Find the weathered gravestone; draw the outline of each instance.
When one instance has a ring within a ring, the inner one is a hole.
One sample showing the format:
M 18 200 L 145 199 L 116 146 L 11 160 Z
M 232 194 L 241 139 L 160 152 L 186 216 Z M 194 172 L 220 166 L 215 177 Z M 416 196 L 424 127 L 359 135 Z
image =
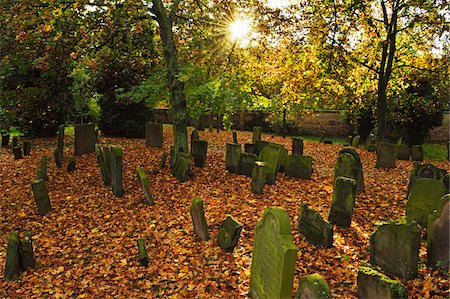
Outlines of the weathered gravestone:
M 313 161 L 312 157 L 308 156 L 297 156 L 291 155 L 293 156 L 287 156 L 285 168 L 284 172 L 285 172 L 286 176 L 302 179 L 311 179 L 312 174 L 313 170 L 312 165 L 313 165 Z
M 2 147 L 7 147 L 9 144 L 10 134 L 2 134 Z
M 255 141 L 261 140 L 262 131 L 262 127 L 253 127 L 253 132 L 252 143 L 254 144 L 257 142 Z
M 163 145 L 163 128 L 161 123 L 147 122 L 146 125 L 146 146 L 151 146 L 161 148 Z
M 147 267 L 149 262 L 147 251 L 145 247 L 145 244 L 143 239 L 139 239 L 137 240 L 138 252 L 138 256 L 140 265 Z
M 341 227 L 350 227 L 353 212 L 353 208 L 355 203 L 356 189 L 356 181 L 350 178 L 339 177 L 335 179 L 333 192 L 331 208 L 329 214 L 328 219 L 330 223 L 335 224 Z
M 110 186 L 111 184 L 110 161 L 110 157 L 107 161 L 106 155 L 110 156 L 110 153 L 109 149 L 106 147 L 95 145 L 95 149 L 97 158 L 99 165 L 102 177 L 103 185 L 106 186 Z
M 382 273 L 370 267 L 359 267 L 358 272 L 357 280 L 358 294 L 358 299 L 407 299 L 407 288 L 398 281 L 390 279 L 389 277 Z
M 68 160 L 67 171 L 70 172 L 76 171 L 76 161 L 74 156 L 70 156 Z
M 449 259 L 450 251 L 450 194 L 446 194 L 441 200 L 441 211 L 435 210 L 433 214 L 429 216 L 427 232 L 427 264 L 433 267 L 438 266 L 446 270 L 450 270 L 450 257 Z
M 263 189 L 266 182 L 266 162 L 256 161 L 252 170 L 251 190 L 253 194 L 261 194 L 263 193 Z
M 111 162 L 110 167 L 111 181 L 111 189 L 114 195 L 118 197 L 122 197 L 124 193 L 122 181 L 123 154 L 122 148 L 118 146 L 111 146 L 110 150 L 111 152 Z
M 194 165 L 198 167 L 203 167 L 206 165 L 206 161 L 208 145 L 207 141 L 203 140 L 193 140 L 192 143 L 192 153 L 194 160 Z
M 252 172 L 254 165 L 258 158 L 255 154 L 249 153 L 244 152 L 243 154 L 242 152 L 241 158 L 240 167 L 239 165 L 240 174 L 244 175 L 248 177 L 252 177 Z
M 407 201 L 406 210 L 406 217 L 408 221 L 414 220 L 415 222 L 419 224 L 423 227 L 427 227 L 428 221 L 428 216 L 436 209 L 440 206 L 440 199 L 444 196 L 446 192 L 446 188 L 443 182 L 435 179 L 422 178 L 417 180 L 416 181 L 411 192 L 408 197 Z
M 20 145 L 14 146 L 12 150 L 14 157 L 15 160 L 22 159 L 23 157 L 22 153 L 22 149 Z
M 184 182 L 188 180 L 191 173 L 191 168 L 192 162 L 191 155 L 190 157 L 187 153 L 179 152 L 178 153 L 176 159 L 175 157 L 175 162 L 172 173 L 180 182 Z
M 326 281 L 319 274 L 315 273 L 315 274 L 306 275 L 300 279 L 299 283 L 299 287 L 297 292 L 294 299 L 331 299 L 332 295 L 329 287 Z
M 31 148 L 32 144 L 31 141 L 27 140 L 23 142 L 23 155 L 26 156 L 30 155 L 31 153 Z
M 293 137 L 292 140 L 292 155 L 295 156 L 301 156 L 303 155 L 304 145 L 303 139 L 299 137 Z
M 84 155 L 82 154 L 90 153 L 95 151 L 95 145 L 97 141 L 97 138 L 94 124 L 80 124 L 75 126 L 74 130 L 75 134 L 75 156 Z
M 244 146 L 244 152 L 248 153 L 252 153 L 255 154 L 255 144 L 249 143 L 245 143 Z
M 239 174 L 239 168 L 241 157 L 241 145 L 239 144 L 231 144 L 227 143 L 226 146 L 226 168 L 230 173 Z
M 411 148 L 411 160 L 414 161 L 423 161 L 424 157 L 423 145 L 412 145 Z
M 43 216 L 45 215 L 52 210 L 51 204 L 50 201 L 45 183 L 45 181 L 41 179 L 37 179 L 32 182 L 32 189 L 35 201 L 39 214 Z
M 197 197 L 195 197 L 192 202 L 190 209 L 190 212 L 194 227 L 194 230 L 196 234 L 200 239 L 206 241 L 210 239 L 209 234 L 208 227 L 204 213 L 203 200 Z
M 190 143 L 191 155 L 195 154 L 193 153 L 194 149 L 193 147 L 193 143 L 195 140 L 199 140 L 199 134 L 197 130 L 195 129 L 191 132 L 190 139 Z
M 261 299 L 292 298 L 292 291 L 297 249 L 293 242 L 288 214 L 282 208 L 274 207 L 270 207 L 265 209 L 263 216 L 256 226 L 251 266 L 250 281 L 250 289 L 249 293 L 250 297 L 255 299 L 259 298 Z
M 149 180 L 144 168 L 139 166 L 136 168 L 136 172 L 144 194 L 144 201 L 147 205 L 151 205 L 154 203 L 152 194 L 150 188 Z
M 340 153 L 336 162 L 334 172 L 334 180 L 338 177 L 345 177 L 354 179 L 356 182 L 357 176 L 357 170 L 358 168 L 356 159 L 350 154 L 348 153 Z
M 236 143 L 238 143 L 237 134 L 237 133 L 238 132 L 234 131 L 232 133 L 232 143 L 238 144 Z
M 238 243 L 243 226 L 236 219 L 230 215 L 227 216 L 223 223 L 222 223 L 217 236 L 217 240 L 218 246 L 227 252 L 232 252 Z
M 445 183 L 446 171 L 443 169 L 437 167 L 432 164 L 423 164 L 416 162 L 415 161 L 414 166 L 414 167 L 410 175 L 410 176 L 407 189 L 407 198 L 411 192 L 412 188 L 417 180 L 417 179 L 424 178 L 436 179 Z
M 47 179 L 47 158 L 44 154 L 44 156 L 42 156 L 40 163 L 40 167 L 36 170 L 37 178 L 46 181 Z
M 276 180 L 277 171 L 278 171 L 283 148 L 281 145 L 274 144 L 270 143 L 270 144 L 262 149 L 259 156 L 259 160 L 266 163 L 266 184 L 274 184 Z
M 315 245 L 324 246 L 330 249 L 333 245 L 333 226 L 323 220 L 321 216 L 318 212 L 311 209 L 305 204 L 301 202 L 300 211 L 298 225 L 298 229 L 305 237 L 308 242 Z
M 357 185 L 357 194 L 364 192 L 365 188 L 364 187 L 364 181 L 363 168 L 361 160 L 359 155 L 354 148 L 343 148 L 339 153 L 339 155 L 346 153 L 352 155 L 353 157 L 356 161 L 356 169 L 353 170 L 356 174 L 356 178 L 355 178 Z
M 354 136 L 352 139 L 351 146 L 354 147 L 358 147 L 360 139 L 360 136 L 358 135 Z
M 393 144 L 384 142 L 380 142 L 378 146 L 377 153 L 376 169 L 377 168 L 385 168 L 387 169 L 396 167 L 396 150 L 395 152 L 396 146 Z
M 408 280 L 414 278 L 418 272 L 418 265 L 421 231 L 416 223 L 410 222 L 409 224 L 405 223 L 389 223 L 380 225 L 376 231 L 370 236 L 370 261 L 372 265 L 379 266 L 389 276 L 396 276 L 402 279 Z
M 32 242 L 32 236 L 31 232 L 28 231 L 24 233 L 24 238 L 20 240 L 20 261 L 21 269 L 24 270 L 31 268 L 34 268 L 35 264 L 34 254 Z
M 372 133 L 371 133 L 367 136 L 366 140 L 365 145 L 367 151 L 372 152 L 376 152 L 377 150 L 377 142 L 374 134 Z
M 6 253 L 5 274 L 5 280 L 9 281 L 17 278 L 20 272 L 20 246 L 19 231 L 12 231 L 9 235 Z
M 57 145 L 54 151 L 54 155 L 55 161 L 57 168 L 63 167 L 62 166 L 63 155 L 64 145 L 64 125 L 60 125 L 58 128 L 57 143 Z

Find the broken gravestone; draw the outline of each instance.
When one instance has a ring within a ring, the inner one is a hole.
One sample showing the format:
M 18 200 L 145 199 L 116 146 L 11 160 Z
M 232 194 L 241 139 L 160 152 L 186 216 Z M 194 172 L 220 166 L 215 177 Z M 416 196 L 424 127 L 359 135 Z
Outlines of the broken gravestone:
M 239 168 L 240 172 L 240 174 L 244 175 L 248 177 L 252 177 L 252 172 L 254 165 L 258 158 L 255 154 L 245 152 L 241 154 L 241 160 Z
M 424 153 L 423 146 L 421 145 L 412 145 L 411 148 L 411 160 L 414 161 L 423 161 L 424 157 Z
M 265 209 L 263 216 L 256 226 L 254 238 L 254 242 L 251 266 L 249 295 L 253 298 L 292 298 L 292 293 L 293 283 L 297 249 L 293 242 L 289 218 L 288 214 L 281 208 L 275 207 L 270 207 Z
M 145 247 L 145 244 L 143 239 L 139 239 L 137 240 L 138 252 L 138 256 L 140 265 L 147 267 L 149 262 L 147 251 Z
M 418 226 L 414 221 L 409 223 L 388 223 L 380 225 L 376 231 L 370 236 L 370 260 L 371 264 L 378 266 L 389 276 L 395 276 L 407 280 L 414 278 L 418 272 L 418 264 L 421 232 Z
M 150 146 L 155 147 L 162 148 L 163 144 L 163 128 L 161 123 L 147 122 L 146 125 L 146 146 Z
M 52 210 L 51 204 L 50 201 L 45 183 L 45 181 L 41 179 L 37 179 L 32 182 L 32 189 L 35 201 L 39 214 L 43 216 L 45 215 Z
M 58 128 L 57 141 L 57 145 L 54 151 L 54 155 L 55 161 L 57 168 L 61 168 L 62 166 L 63 155 L 64 147 L 64 125 L 60 125 Z
M 241 145 L 239 144 L 231 144 L 227 143 L 226 146 L 226 168 L 230 173 L 239 174 L 239 168 L 241 157 Z
M 356 181 L 350 178 L 341 177 L 337 177 L 334 182 L 332 201 L 331 208 L 329 214 L 328 219 L 330 223 L 335 224 L 341 227 L 350 227 L 353 212 L 353 208 L 355 203 L 356 189 Z
M 292 156 L 287 156 L 286 161 L 284 172 L 285 172 L 286 176 L 302 179 L 310 179 L 313 171 L 312 164 L 313 166 L 313 161 L 312 157 L 308 156 L 298 156 L 290 155 Z
M 365 267 L 361 266 L 358 270 L 357 282 L 358 292 L 358 299 L 407 299 L 407 288 L 401 284 L 401 282 L 391 279 L 384 274 L 370 267 Z
M 192 153 L 194 160 L 194 165 L 198 167 L 204 167 L 206 164 L 207 151 L 208 145 L 207 141 L 197 139 L 199 140 L 193 140 L 192 143 Z
M 227 252 L 232 252 L 238 243 L 243 226 L 236 219 L 230 215 L 229 214 L 221 225 L 217 236 L 217 240 L 218 246 Z
M 83 124 L 75 125 L 74 131 L 75 137 L 75 156 L 84 155 L 82 154 L 90 153 L 95 151 L 95 145 L 97 141 L 97 138 L 94 124 L 90 123 L 91 124 Z
M 298 229 L 305 237 L 308 242 L 315 245 L 324 246 L 330 249 L 333 245 L 333 226 L 323 220 L 321 216 L 318 212 L 311 209 L 305 204 L 301 202 L 300 211 L 298 225 Z
M 447 194 L 441 198 L 441 210 L 435 210 L 433 214 L 429 216 L 428 220 L 427 237 L 427 264 L 432 267 L 440 267 L 446 270 L 450 268 L 450 228 L 450 194 Z
M 144 194 L 144 201 L 147 205 L 151 205 L 154 204 L 153 197 L 150 188 L 149 180 L 144 168 L 140 166 L 136 167 L 136 172 Z
M 343 148 L 339 153 L 339 155 L 346 153 L 352 155 L 355 160 L 356 160 L 356 169 L 354 169 L 355 175 L 356 173 L 356 178 L 355 178 L 357 185 L 357 194 L 364 192 L 364 181 L 363 168 L 361 160 L 359 155 L 355 149 L 351 148 Z
M 301 278 L 299 282 L 299 287 L 297 292 L 294 299 L 332 299 L 332 295 L 329 287 L 327 283 L 322 276 L 317 273 L 313 274 L 307 275 Z
M 304 145 L 303 140 L 303 139 L 299 137 L 293 137 L 292 140 L 292 155 L 295 156 L 303 156 Z
M 208 228 L 206 220 L 204 213 L 203 200 L 197 197 L 195 197 L 192 202 L 190 209 L 191 217 L 193 222 L 194 228 L 194 230 L 196 234 L 201 240 L 206 241 L 210 239 L 209 235 Z
M 266 181 L 266 162 L 256 161 L 252 170 L 251 190 L 253 194 L 261 194 L 263 193 L 263 189 Z
M 377 153 L 376 169 L 377 168 L 385 168 L 387 169 L 396 167 L 396 150 L 395 152 L 396 147 L 394 144 L 385 142 L 380 142 L 378 146 Z

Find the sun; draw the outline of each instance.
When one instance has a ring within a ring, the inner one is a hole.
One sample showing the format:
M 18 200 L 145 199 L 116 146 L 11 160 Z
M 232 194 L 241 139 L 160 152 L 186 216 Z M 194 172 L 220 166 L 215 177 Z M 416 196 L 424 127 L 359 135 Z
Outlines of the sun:
M 229 25 L 229 29 L 232 41 L 241 41 L 249 37 L 251 30 L 251 21 L 248 19 L 244 18 L 240 18 L 235 20 Z

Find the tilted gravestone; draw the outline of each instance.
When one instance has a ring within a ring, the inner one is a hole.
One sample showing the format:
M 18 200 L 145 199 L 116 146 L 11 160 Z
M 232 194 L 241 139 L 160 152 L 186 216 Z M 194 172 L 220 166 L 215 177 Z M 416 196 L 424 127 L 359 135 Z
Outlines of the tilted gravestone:
M 239 168 L 241 157 L 241 145 L 239 144 L 228 144 L 230 143 L 226 144 L 226 168 L 230 173 L 239 174 Z
M 233 217 L 231 215 L 227 215 L 227 216 L 223 223 L 222 223 L 217 236 L 217 240 L 218 246 L 227 252 L 232 252 L 238 243 L 243 226 Z
M 276 177 L 283 149 L 281 145 L 270 144 L 263 148 L 259 156 L 259 160 L 266 163 L 266 184 L 274 184 L 276 180 Z
M 194 165 L 198 167 L 203 167 L 206 165 L 206 161 L 208 145 L 207 141 L 203 140 L 193 140 L 192 143 L 192 153 L 194 160 Z
M 356 189 L 356 181 L 350 178 L 339 177 L 335 179 L 333 192 L 331 208 L 329 214 L 328 219 L 330 223 L 335 224 L 341 227 L 350 227 L 353 212 L 353 208 L 355 203 Z
M 437 167 L 432 164 L 423 164 L 416 162 L 415 161 L 414 166 L 414 167 L 410 175 L 410 176 L 407 189 L 407 197 L 408 197 L 416 181 L 420 178 L 432 178 L 438 180 L 439 180 L 445 183 L 446 171 L 443 169 Z
M 421 231 L 416 223 L 411 222 L 409 223 L 389 223 L 380 225 L 376 231 L 370 236 L 370 260 L 371 264 L 378 266 L 389 276 L 396 276 L 402 279 L 408 280 L 414 278 L 418 272 L 418 266 Z
M 313 165 L 313 161 L 312 157 L 308 156 L 288 156 L 286 160 L 285 171 L 286 176 L 302 179 L 311 179 L 312 174 L 313 170 L 312 165 Z
M 22 159 L 23 157 L 22 153 L 22 149 L 20 145 L 13 147 L 12 152 L 13 152 L 14 158 L 15 160 Z
M 5 275 L 5 279 L 8 281 L 13 280 L 17 278 L 20 272 L 20 246 L 19 231 L 13 231 L 9 234 L 6 252 Z
M 138 252 L 138 256 L 140 265 L 147 267 L 149 262 L 147 251 L 145 247 L 145 244 L 143 239 L 139 239 L 137 240 Z
M 396 167 L 396 147 L 393 143 L 380 142 L 378 146 L 377 153 L 376 169 L 377 168 L 385 168 L 387 169 Z
M 76 171 L 76 161 L 74 156 L 70 156 L 68 160 L 67 171 L 70 172 Z
M 97 141 L 97 138 L 94 124 L 83 124 L 75 125 L 74 131 L 75 137 L 75 156 L 84 155 L 82 154 L 90 153 L 95 151 L 95 145 Z
M 117 146 L 111 146 L 110 150 L 111 152 L 111 168 L 110 166 L 111 172 L 110 170 L 111 178 L 111 189 L 114 195 L 118 197 L 122 197 L 124 193 L 122 181 L 123 177 L 122 173 L 123 161 L 123 152 L 121 147 Z
M 262 127 L 253 127 L 253 132 L 252 143 L 254 144 L 257 142 L 255 141 L 261 140 L 262 131 Z
M 248 153 L 252 153 L 255 154 L 255 144 L 249 143 L 245 143 L 244 146 L 244 152 Z
M 178 152 L 173 169 L 172 173 L 180 182 L 184 182 L 188 180 L 191 173 L 192 160 L 190 155 L 186 154 L 188 153 Z
M 192 202 L 190 209 L 190 212 L 194 227 L 194 230 L 197 236 L 202 240 L 206 241 L 210 239 L 208 229 L 208 227 L 204 213 L 203 200 L 197 197 L 195 197 Z
M 31 232 L 28 231 L 24 233 L 24 238 L 20 240 L 20 263 L 22 270 L 25 270 L 30 268 L 34 268 L 35 264 L 34 254 L 32 242 L 32 236 Z
M 404 144 L 398 144 L 396 145 L 397 159 L 400 160 L 409 160 L 411 155 L 411 150 L 408 145 Z
M 61 168 L 62 166 L 63 155 L 64 145 L 64 125 L 60 125 L 58 129 L 57 141 L 57 145 L 54 151 L 54 155 L 55 161 L 57 168 Z
M 427 264 L 433 267 L 438 266 L 446 270 L 450 269 L 450 257 L 449 259 L 450 251 L 450 194 L 447 194 L 441 198 L 441 211 L 435 210 L 433 214 L 429 216 L 428 220 L 427 237 Z
M 411 148 L 411 160 L 414 161 L 423 161 L 424 157 L 424 153 L 423 146 L 421 145 L 412 145 Z
M 384 274 L 370 267 L 362 267 L 364 266 L 358 268 L 357 282 L 358 294 L 358 299 L 407 299 L 408 297 L 407 288 L 401 284 L 401 282 L 391 279 Z
M 307 275 L 301 278 L 299 282 L 299 287 L 294 298 L 297 299 L 332 299 L 332 295 L 329 287 L 327 283 L 320 274 L 313 274 Z
M 444 196 L 446 192 L 446 188 L 443 182 L 435 179 L 422 178 L 417 180 L 416 181 L 411 192 L 408 197 L 407 201 L 406 210 L 406 217 L 408 221 L 414 220 L 423 227 L 427 227 L 428 221 L 428 216 L 436 209 L 440 206 L 440 199 Z
M 240 170 L 240 174 L 244 175 L 248 177 L 252 177 L 252 172 L 254 165 L 258 158 L 255 154 L 243 152 L 241 156 L 241 160 L 239 168 Z
M 149 146 L 161 148 L 163 145 L 163 128 L 161 123 L 147 122 L 146 125 L 146 146 Z
M 42 156 L 40 163 L 40 167 L 36 170 L 37 178 L 46 181 L 47 179 L 47 158 L 44 154 L 44 156 Z
M 308 242 L 315 245 L 324 246 L 330 249 L 333 245 L 333 226 L 323 220 L 321 216 L 318 212 L 311 209 L 305 204 L 301 202 L 300 211 L 298 225 L 298 229 L 305 237 Z
M 3 147 L 7 147 L 9 145 L 10 135 L 11 134 L 2 134 L 2 142 L 1 146 Z
M 277 207 L 270 207 L 265 209 L 264 213 L 260 221 L 256 225 L 250 275 L 250 288 L 249 293 L 251 298 L 292 298 L 293 282 L 297 249 L 293 242 L 289 218 L 288 214 L 281 208 Z
M 304 143 L 302 138 L 298 137 L 293 137 L 292 140 L 292 155 L 295 156 L 301 156 L 303 155 L 304 147 Z
M 144 168 L 140 166 L 136 167 L 136 172 L 144 194 L 144 201 L 147 205 L 151 205 L 154 203 L 152 193 L 151 193 L 149 180 Z
M 339 155 L 346 153 L 352 155 L 354 159 L 355 157 L 356 163 L 356 169 L 353 170 L 356 174 L 356 178 L 355 178 L 357 185 L 357 194 L 364 192 L 365 188 L 364 187 L 364 181 L 363 168 L 361 160 L 359 155 L 354 148 L 343 148 L 339 153 Z
M 253 194 L 261 194 L 263 193 L 263 189 L 266 182 L 266 162 L 256 161 L 252 170 L 251 190 Z
M 107 161 L 106 156 L 110 151 L 105 150 L 106 148 L 102 146 L 96 145 L 95 148 L 97 159 L 100 169 L 102 177 L 103 185 L 105 186 L 109 186 L 111 185 L 111 181 L 110 166 Z
M 23 142 L 23 155 L 26 156 L 30 155 L 31 153 L 31 148 L 32 144 L 31 141 L 27 140 Z
M 52 210 L 51 204 L 50 201 L 45 183 L 46 182 L 41 179 L 37 179 L 32 182 L 32 189 L 35 201 L 39 214 L 43 216 L 45 215 Z

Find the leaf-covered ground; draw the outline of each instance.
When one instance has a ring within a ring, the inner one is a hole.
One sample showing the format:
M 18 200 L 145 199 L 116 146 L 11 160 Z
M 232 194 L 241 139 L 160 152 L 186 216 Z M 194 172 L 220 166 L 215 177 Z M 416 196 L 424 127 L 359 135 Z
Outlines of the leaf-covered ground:
M 114 197 L 109 188 L 103 187 L 95 153 L 77 157 L 77 172 L 66 172 L 67 156 L 73 153 L 73 140 L 66 135 L 65 162 L 61 169 L 56 169 L 52 154 L 55 140 L 36 140 L 31 156 L 15 161 L 9 151 L 1 148 L 0 157 L 0 269 L 4 269 L 8 234 L 11 230 L 32 231 L 37 267 L 22 274 L 19 280 L 11 282 L 0 281 L 0 297 L 11 298 L 230 298 L 247 297 L 254 229 L 265 208 L 269 206 L 283 207 L 289 214 L 295 244 L 298 248 L 294 291 L 301 276 L 317 272 L 326 279 L 336 298 L 357 298 L 356 278 L 358 266 L 369 260 L 369 237 L 379 222 L 404 217 L 408 177 L 413 165 L 411 161 L 398 161 L 396 170 L 375 169 L 375 155 L 357 148 L 363 163 L 366 191 L 357 196 L 351 228 L 334 228 L 334 248 L 326 249 L 308 244 L 296 229 L 300 203 L 305 201 L 326 219 L 331 205 L 333 172 L 337 154 L 343 146 L 305 142 L 304 154 L 314 157 L 314 171 L 311 180 L 297 180 L 279 174 L 275 185 L 265 187 L 263 196 L 250 193 L 250 178 L 226 173 L 225 168 L 225 143 L 231 141 L 231 132 L 200 132 L 200 137 L 209 141 L 207 167 L 194 169 L 195 175 L 189 182 L 180 183 L 170 175 L 169 169 L 159 170 L 159 162 L 162 154 L 172 142 L 170 130 L 165 130 L 164 149 L 146 148 L 144 139 L 116 139 L 102 138 L 100 142 L 120 144 L 124 149 L 124 183 L 125 195 L 121 198 Z M 424 242 L 420 254 L 419 277 L 408 282 L 409 298 L 443 298 L 450 295 L 447 273 L 433 272 L 425 268 L 426 249 Z M 48 156 L 48 188 L 53 210 L 46 217 L 38 216 L 30 185 L 43 154 Z M 218 247 L 215 239 L 220 225 L 228 213 L 245 225 L 238 246 L 233 253 L 225 253 Z M 190 203 L 194 196 L 200 196 L 205 202 L 205 211 L 212 238 L 206 242 L 196 240 L 189 212 Z M 148 173 L 156 205 L 148 206 L 143 203 L 143 194 L 135 172 L 137 165 L 143 166 Z M 148 268 L 140 266 L 137 260 L 137 238 L 145 238 L 150 261 Z M 264 139 L 284 144 L 290 150 L 291 139 L 263 134 Z M 239 143 L 250 142 L 251 132 L 238 132 Z M 448 169 L 446 161 L 434 165 Z

